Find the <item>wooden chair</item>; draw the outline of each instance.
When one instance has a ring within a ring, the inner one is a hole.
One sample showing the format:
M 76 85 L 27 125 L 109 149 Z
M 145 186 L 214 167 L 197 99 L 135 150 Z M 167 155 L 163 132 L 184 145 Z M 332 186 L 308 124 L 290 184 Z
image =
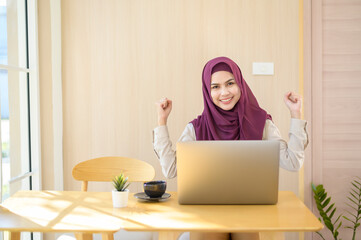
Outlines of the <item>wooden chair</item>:
M 155 175 L 155 171 L 152 165 L 140 160 L 131 158 L 123 157 L 117 157 L 114 156 L 110 157 L 103 157 L 87 160 L 80 163 L 75 166 L 72 171 L 72 175 L 74 179 L 82 182 L 81 191 L 87 191 L 89 181 L 104 182 L 111 182 L 114 176 L 119 175 L 121 172 L 128 177 L 128 182 L 140 182 L 151 181 Z M 75 233 L 77 240 L 92 240 L 92 234 L 85 234 Z M 102 234 L 102 240 L 114 240 L 113 234 Z

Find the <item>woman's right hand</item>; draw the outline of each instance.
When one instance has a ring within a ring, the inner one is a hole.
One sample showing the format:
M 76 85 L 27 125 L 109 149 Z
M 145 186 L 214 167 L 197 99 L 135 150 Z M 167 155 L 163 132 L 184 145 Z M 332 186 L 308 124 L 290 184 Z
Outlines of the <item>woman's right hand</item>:
M 160 126 L 165 125 L 167 124 L 167 120 L 170 113 L 172 109 L 172 101 L 166 98 L 164 98 L 156 102 L 158 114 L 158 125 Z

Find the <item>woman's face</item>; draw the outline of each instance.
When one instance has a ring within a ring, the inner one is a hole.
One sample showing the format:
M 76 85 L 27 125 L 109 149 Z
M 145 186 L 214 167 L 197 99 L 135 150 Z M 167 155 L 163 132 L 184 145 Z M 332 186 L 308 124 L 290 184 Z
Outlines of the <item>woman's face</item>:
M 214 104 L 224 110 L 231 110 L 236 104 L 240 100 L 241 92 L 239 86 L 238 86 L 232 73 L 225 71 L 219 71 L 212 74 L 211 79 L 211 96 Z

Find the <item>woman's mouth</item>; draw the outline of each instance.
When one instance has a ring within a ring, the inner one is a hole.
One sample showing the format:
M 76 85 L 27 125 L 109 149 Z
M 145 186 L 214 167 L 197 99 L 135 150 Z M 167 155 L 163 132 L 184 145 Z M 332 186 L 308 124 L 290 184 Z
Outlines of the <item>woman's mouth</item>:
M 221 99 L 220 98 L 220 102 L 222 102 L 224 104 L 229 104 L 233 98 L 234 97 L 229 97 L 231 98 Z

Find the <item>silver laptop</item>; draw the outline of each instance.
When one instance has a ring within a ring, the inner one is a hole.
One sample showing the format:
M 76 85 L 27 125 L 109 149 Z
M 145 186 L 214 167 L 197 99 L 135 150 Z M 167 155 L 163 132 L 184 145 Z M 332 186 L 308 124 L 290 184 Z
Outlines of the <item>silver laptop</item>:
M 179 204 L 276 204 L 278 200 L 279 160 L 279 141 L 194 141 L 192 142 L 177 142 L 177 150 L 178 198 Z

